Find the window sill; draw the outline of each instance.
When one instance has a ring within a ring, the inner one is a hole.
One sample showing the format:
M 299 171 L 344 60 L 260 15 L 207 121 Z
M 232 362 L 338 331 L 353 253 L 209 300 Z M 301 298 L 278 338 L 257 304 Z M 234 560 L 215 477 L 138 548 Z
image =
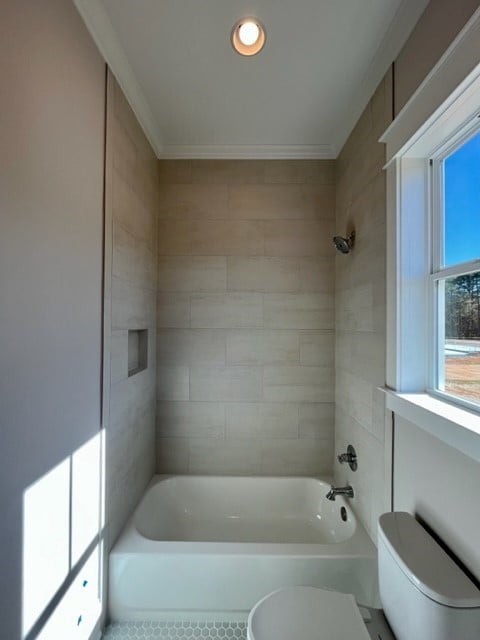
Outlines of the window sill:
M 387 408 L 465 455 L 480 463 L 480 415 L 424 393 L 399 393 L 384 387 Z

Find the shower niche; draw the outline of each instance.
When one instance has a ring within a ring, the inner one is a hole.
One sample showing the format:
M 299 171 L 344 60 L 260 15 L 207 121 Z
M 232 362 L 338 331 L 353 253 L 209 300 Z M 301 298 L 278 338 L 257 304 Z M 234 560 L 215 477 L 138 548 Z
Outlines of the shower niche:
M 128 330 L 128 378 L 146 369 L 148 365 L 148 329 L 142 329 L 140 330 Z

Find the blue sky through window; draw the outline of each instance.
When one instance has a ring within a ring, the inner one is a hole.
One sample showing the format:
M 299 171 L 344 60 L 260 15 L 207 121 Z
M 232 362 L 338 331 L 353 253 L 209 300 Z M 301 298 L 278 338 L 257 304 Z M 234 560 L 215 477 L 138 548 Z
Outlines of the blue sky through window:
M 444 160 L 444 188 L 445 208 L 444 235 L 445 239 L 444 256 L 444 265 L 449 266 L 476 258 L 480 258 L 480 131 Z

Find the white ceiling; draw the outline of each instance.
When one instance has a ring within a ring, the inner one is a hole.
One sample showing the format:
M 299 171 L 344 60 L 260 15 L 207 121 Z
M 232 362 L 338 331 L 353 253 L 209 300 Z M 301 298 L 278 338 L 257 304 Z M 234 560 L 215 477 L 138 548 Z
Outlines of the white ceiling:
M 158 154 L 171 157 L 335 157 L 375 87 L 398 52 L 428 1 L 426 0 L 196 0 L 74 0 L 130 101 Z M 258 17 L 266 27 L 267 41 L 264 50 L 257 56 L 246 58 L 235 53 L 229 43 L 232 25 L 245 14 Z

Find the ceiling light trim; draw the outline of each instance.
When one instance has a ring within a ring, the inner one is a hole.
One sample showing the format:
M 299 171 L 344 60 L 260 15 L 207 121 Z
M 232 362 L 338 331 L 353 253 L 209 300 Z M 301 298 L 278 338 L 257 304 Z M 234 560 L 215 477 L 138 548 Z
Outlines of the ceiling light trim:
M 136 116 L 143 131 L 158 157 L 162 154 L 163 148 L 161 130 L 145 97 L 136 79 L 135 75 L 106 11 L 100 0 L 73 0 L 75 5 L 100 52 L 111 70 Z
M 332 146 L 328 144 L 318 145 L 165 145 L 160 159 L 334 159 L 335 155 Z
M 255 56 L 263 50 L 266 40 L 266 35 L 265 28 L 260 20 L 251 16 L 247 16 L 237 21 L 234 25 L 231 32 L 231 43 L 235 52 L 242 56 L 249 57 Z M 256 40 L 250 44 L 243 41 L 241 31 L 242 27 L 250 23 L 256 26 L 258 33 Z

